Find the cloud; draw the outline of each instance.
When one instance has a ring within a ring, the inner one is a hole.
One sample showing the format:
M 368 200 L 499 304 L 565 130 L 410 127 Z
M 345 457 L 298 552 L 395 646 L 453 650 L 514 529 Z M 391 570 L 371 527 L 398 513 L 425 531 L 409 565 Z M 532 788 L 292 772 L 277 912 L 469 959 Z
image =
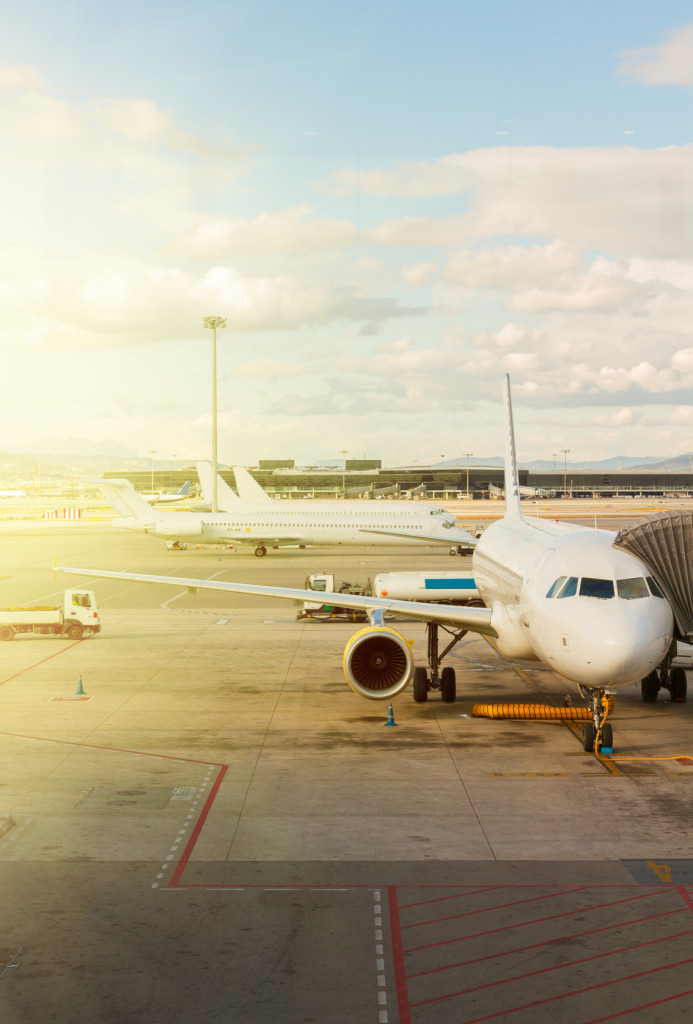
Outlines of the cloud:
M 234 368 L 234 376 L 239 377 L 258 378 L 271 380 L 288 377 L 311 375 L 321 372 L 321 366 L 312 359 L 308 363 L 294 362 L 289 363 L 271 359 L 242 362 Z
M 358 181 L 361 193 L 417 199 L 458 195 L 460 210 L 447 217 L 412 216 L 380 224 L 370 232 L 369 239 L 383 245 L 449 247 L 477 240 L 517 236 L 534 241 L 564 239 L 584 250 L 599 250 L 625 256 L 678 256 L 688 251 L 685 230 L 687 182 L 693 169 L 693 145 L 642 150 L 629 146 L 562 149 L 548 146 L 502 147 L 451 154 L 431 163 L 419 162 L 361 172 Z M 352 171 L 345 168 L 331 178 L 332 188 L 338 194 L 349 194 L 357 183 Z
M 317 216 L 310 216 L 314 213 L 309 206 L 303 205 L 279 212 L 263 212 L 253 218 L 211 217 L 200 214 L 191 214 L 190 219 L 195 222 L 168 245 L 167 251 L 180 258 L 218 260 L 232 258 L 240 254 L 277 252 L 285 254 L 309 253 L 352 246 L 357 241 L 356 228 L 352 222 Z
M 617 70 L 620 75 L 647 86 L 670 85 L 693 87 L 693 25 L 686 25 L 668 33 L 664 42 L 647 48 L 626 50 L 620 54 L 623 59 Z
M 581 421 L 581 425 L 596 426 L 603 426 L 611 428 L 629 426 L 639 421 L 642 417 L 642 411 L 631 407 L 623 407 L 610 414 L 600 415 L 588 418 Z

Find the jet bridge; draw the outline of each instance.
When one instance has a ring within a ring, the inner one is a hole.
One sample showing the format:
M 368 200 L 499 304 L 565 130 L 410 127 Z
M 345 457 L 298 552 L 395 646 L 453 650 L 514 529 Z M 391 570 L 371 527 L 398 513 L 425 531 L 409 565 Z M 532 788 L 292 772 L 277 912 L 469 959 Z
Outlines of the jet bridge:
M 671 510 L 656 513 L 630 527 L 625 528 L 619 531 L 614 542 L 614 547 L 627 551 L 642 561 L 648 568 L 670 602 L 674 615 L 678 638 L 693 643 L 693 512 L 686 510 Z

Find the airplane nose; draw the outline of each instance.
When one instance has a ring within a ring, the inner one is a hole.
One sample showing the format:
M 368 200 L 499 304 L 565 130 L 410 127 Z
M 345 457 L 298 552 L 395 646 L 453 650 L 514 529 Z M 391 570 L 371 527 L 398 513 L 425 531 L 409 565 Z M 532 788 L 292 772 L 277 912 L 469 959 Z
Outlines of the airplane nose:
M 666 651 L 669 639 L 660 623 L 632 611 L 619 610 L 609 614 L 597 616 L 585 625 L 583 634 L 592 667 L 599 673 L 604 683 L 632 683 L 642 678 L 660 663 Z

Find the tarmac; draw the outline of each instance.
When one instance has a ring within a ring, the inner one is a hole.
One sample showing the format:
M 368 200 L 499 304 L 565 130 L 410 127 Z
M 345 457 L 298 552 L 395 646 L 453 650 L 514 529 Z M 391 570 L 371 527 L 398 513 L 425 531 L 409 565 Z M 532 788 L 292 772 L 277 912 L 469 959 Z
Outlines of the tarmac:
M 507 663 L 484 639 L 467 635 L 449 656 L 459 681 L 457 702 L 414 704 L 409 689 L 392 702 L 396 727 L 386 728 L 387 703 L 367 702 L 347 688 L 340 661 L 354 624 L 299 622 L 287 602 L 61 575 L 54 579 L 51 564 L 299 586 L 310 572 L 327 571 L 357 583 L 384 571 L 468 568 L 470 559 L 450 558 L 446 548 L 282 549 L 263 558 L 212 548 L 168 551 L 163 541 L 87 521 L 12 522 L 0 525 L 0 605 L 57 601 L 68 586 L 95 590 L 104 632 L 78 642 L 28 635 L 0 645 L 0 998 L 2 1024 L 137 1022 L 252 1024 L 469 1024 L 479 1021 L 585 1024 L 621 1019 L 638 1024 L 689 1020 L 693 1015 L 693 751 L 692 704 L 642 703 L 638 686 L 619 692 L 613 716 L 615 754 L 601 760 L 582 751 L 579 726 L 555 722 L 472 719 L 475 701 L 563 703 L 568 684 L 535 663 Z M 400 622 L 419 663 L 425 663 L 425 627 Z

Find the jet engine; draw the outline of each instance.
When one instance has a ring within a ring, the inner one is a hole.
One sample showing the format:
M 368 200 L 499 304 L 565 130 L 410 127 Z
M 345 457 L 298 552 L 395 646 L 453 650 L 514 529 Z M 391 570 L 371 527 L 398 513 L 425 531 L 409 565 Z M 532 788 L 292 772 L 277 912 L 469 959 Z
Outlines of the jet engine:
M 361 696 L 375 700 L 387 700 L 397 695 L 406 687 L 413 673 L 414 662 L 409 643 L 397 630 L 388 626 L 367 626 L 354 635 L 345 648 L 343 664 L 345 676 L 351 688 Z

